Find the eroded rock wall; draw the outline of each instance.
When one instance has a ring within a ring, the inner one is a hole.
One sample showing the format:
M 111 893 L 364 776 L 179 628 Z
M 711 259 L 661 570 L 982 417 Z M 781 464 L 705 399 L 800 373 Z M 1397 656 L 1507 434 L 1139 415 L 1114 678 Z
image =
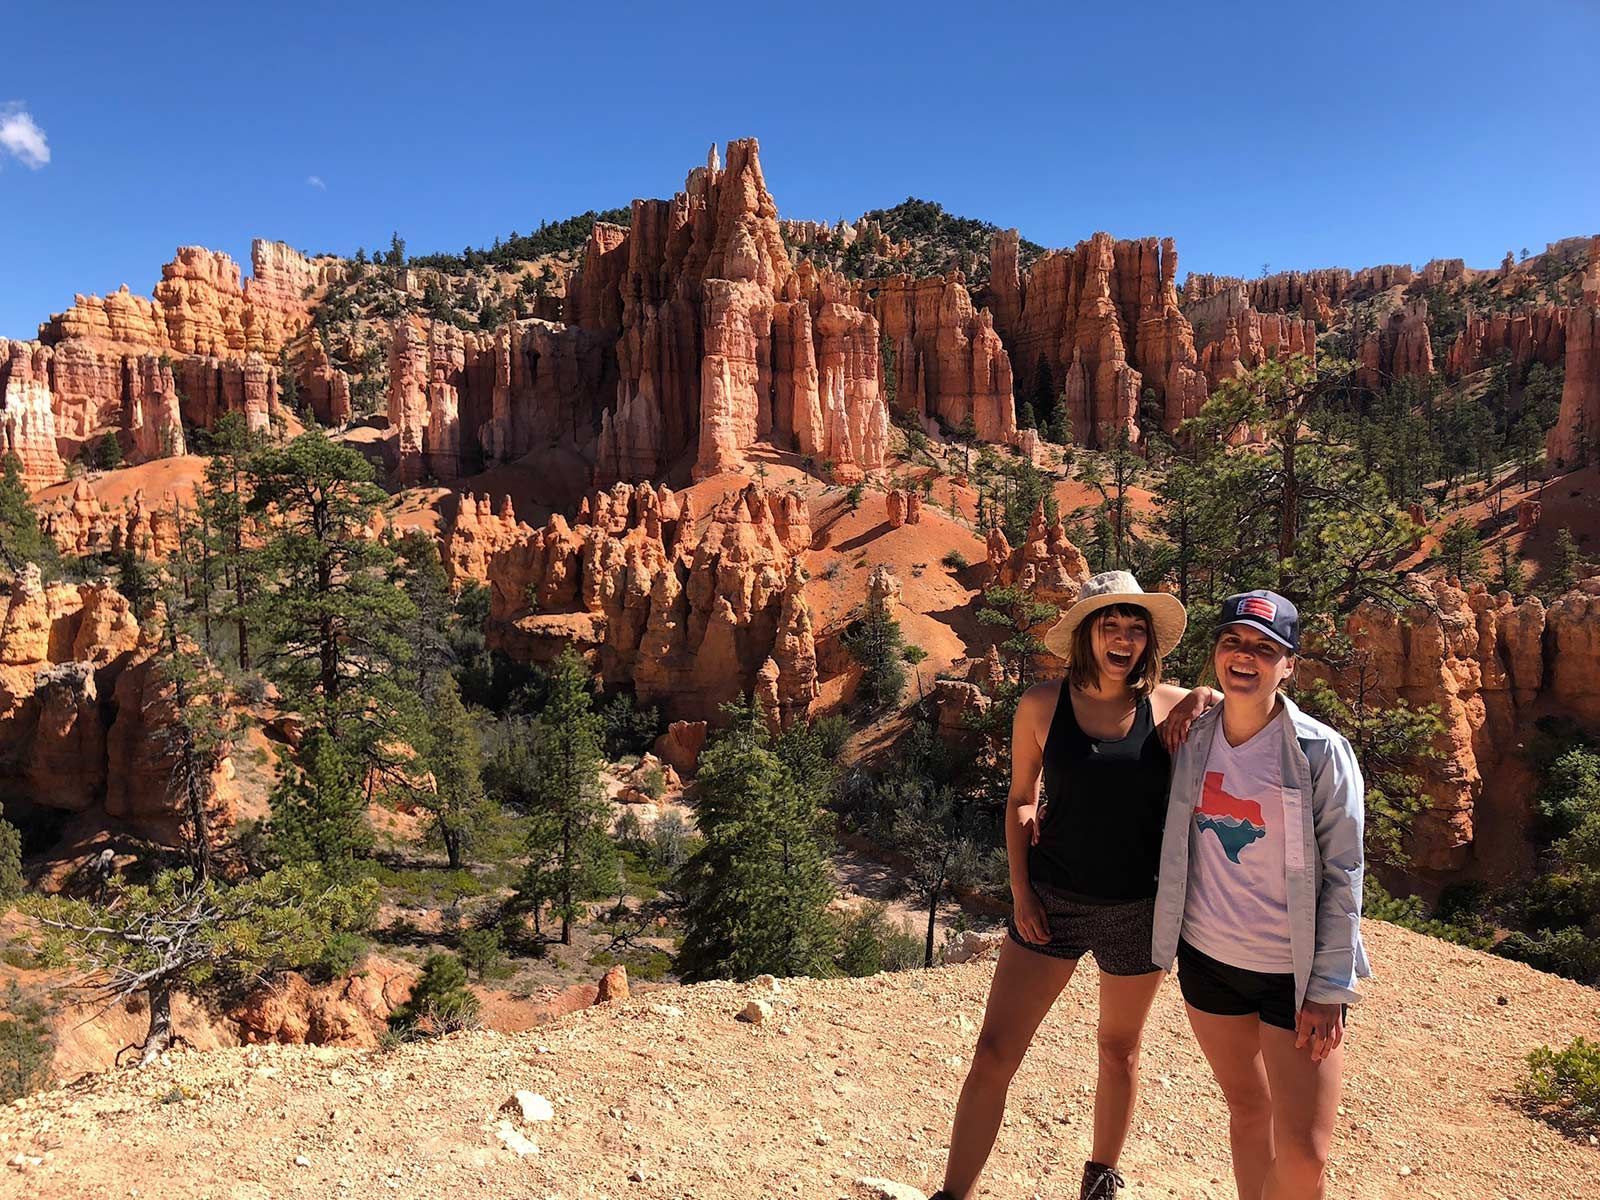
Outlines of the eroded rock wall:
M 1008 350 L 1020 391 L 1031 395 L 1047 368 L 1052 389 L 1065 400 L 1076 442 L 1093 447 L 1103 446 L 1123 429 L 1137 441 L 1140 405 L 1146 390 L 1160 409 L 1162 426 L 1170 430 L 1199 410 L 1208 395 L 1191 328 L 1179 308 L 1175 283 L 1177 256 L 1172 239 L 1116 240 L 1100 232 L 1072 249 L 1047 253 L 1024 272 L 1018 272 L 1017 232 L 997 233 L 991 251 L 991 295 L 995 324 Z
M 754 688 L 766 663 L 783 722 L 804 716 L 817 693 L 814 635 L 797 554 L 811 542 L 809 518 L 803 499 L 794 493 L 771 494 L 757 483 L 730 493 L 708 515 L 702 530 L 688 500 L 661 486 L 619 484 L 586 498 L 573 525 L 557 514 L 540 530 L 518 523 L 508 505 L 493 514 L 486 500 L 464 503 L 443 537 L 445 563 L 454 578 L 479 577 L 491 587 L 489 643 L 523 661 L 550 661 L 567 642 L 576 646 L 609 683 L 632 683 L 641 702 L 660 703 L 672 717 L 714 717 L 718 705 Z
M 1475 812 L 1488 778 L 1518 752 L 1529 724 L 1538 716 L 1556 713 L 1600 729 L 1600 578 L 1595 578 L 1546 605 L 1535 596 L 1517 604 L 1508 593 L 1492 594 L 1480 585 L 1464 590 L 1442 580 L 1431 583 L 1431 602 L 1399 614 L 1370 605 L 1357 610 L 1346 623 L 1358 662 L 1334 681 L 1347 696 L 1366 683 L 1369 706 L 1404 700 L 1417 706 L 1438 705 L 1444 726 L 1438 747 L 1442 759 L 1423 776 L 1429 805 L 1414 824 L 1412 855 L 1419 868 L 1441 871 L 1459 869 L 1470 861 L 1475 833 Z

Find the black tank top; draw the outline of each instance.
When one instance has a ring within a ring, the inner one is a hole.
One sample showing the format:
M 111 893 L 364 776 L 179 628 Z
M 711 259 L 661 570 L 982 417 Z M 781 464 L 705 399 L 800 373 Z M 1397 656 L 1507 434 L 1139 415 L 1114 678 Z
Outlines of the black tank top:
M 1155 897 L 1171 770 L 1170 758 L 1155 730 L 1150 699 L 1140 699 L 1129 734 L 1118 740 L 1097 740 L 1084 733 L 1076 720 L 1067 680 L 1063 680 L 1043 752 L 1044 807 L 1038 844 L 1029 850 L 1029 878 L 1087 902 L 1117 903 Z

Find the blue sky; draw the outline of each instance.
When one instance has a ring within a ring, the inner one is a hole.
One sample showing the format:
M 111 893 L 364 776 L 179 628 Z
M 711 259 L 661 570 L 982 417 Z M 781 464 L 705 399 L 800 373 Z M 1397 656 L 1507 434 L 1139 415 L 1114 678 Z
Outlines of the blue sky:
M 769 184 L 785 217 L 833 219 L 919 195 L 1057 247 L 1104 228 L 1119 236 L 1175 236 L 1182 269 L 1230 273 L 1460 256 L 1485 267 L 1510 250 L 1600 231 L 1600 109 L 1593 88 L 1600 8 L 1593 0 L 1527 0 L 1523 3 L 1170 4 L 798 5 L 303 4 L 11 5 L 0 85 L 0 336 L 27 336 L 78 292 L 149 291 L 177 244 L 201 243 L 247 261 L 252 236 L 278 237 L 309 251 L 375 248 L 398 228 L 413 253 L 460 248 L 581 211 L 674 192 L 712 141 L 758 136 Z

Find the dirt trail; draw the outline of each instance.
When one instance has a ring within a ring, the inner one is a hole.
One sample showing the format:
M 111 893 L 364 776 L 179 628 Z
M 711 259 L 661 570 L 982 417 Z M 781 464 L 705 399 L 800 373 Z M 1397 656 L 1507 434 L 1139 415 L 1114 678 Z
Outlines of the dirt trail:
M 941 1169 L 946 1135 L 993 969 L 990 962 L 857 980 L 784 982 L 771 994 L 754 985 L 712 984 L 661 990 L 619 1005 L 589 1009 L 523 1035 L 466 1034 L 390 1052 L 269 1047 L 176 1054 L 152 1069 L 106 1075 L 0 1110 L 0 1163 L 0 1196 L 46 1199 L 156 1195 L 166 1200 L 375 1197 L 547 1200 L 744 1200 L 773 1196 L 860 1198 L 880 1194 L 857 1181 L 871 1176 L 929 1189 Z M 1595 992 L 1518 965 L 1382 925 L 1368 926 L 1380 976 L 1353 1017 L 1345 1111 L 1334 1147 L 1329 1197 L 1460 1199 L 1600 1197 L 1600 1148 L 1556 1132 L 1519 1111 L 1512 1097 L 1522 1054 L 1537 1044 L 1600 1036 Z M 1092 970 L 1084 971 L 1047 1021 L 1013 1087 L 1010 1113 L 979 1195 L 1054 1198 L 1072 1193 L 1089 1140 L 1088 1088 L 1093 1078 Z M 1144 1093 L 1125 1167 L 1129 1198 L 1230 1199 L 1223 1103 L 1187 1032 L 1175 985 L 1163 986 L 1146 1040 Z M 520 1088 L 552 1102 L 553 1120 L 525 1122 L 498 1110 Z M 763 1026 L 734 1018 L 758 994 L 774 1011 Z M 520 1156 L 505 1146 L 502 1130 L 521 1134 L 539 1150 Z

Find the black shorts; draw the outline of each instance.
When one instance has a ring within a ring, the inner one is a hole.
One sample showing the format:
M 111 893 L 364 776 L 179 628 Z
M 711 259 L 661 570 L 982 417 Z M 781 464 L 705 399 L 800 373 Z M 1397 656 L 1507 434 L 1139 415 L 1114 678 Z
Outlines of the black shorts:
M 1178 978 L 1183 999 L 1192 1007 L 1206 1014 L 1228 1016 L 1257 1016 L 1263 1023 L 1291 1031 L 1296 1030 L 1295 979 L 1292 973 L 1262 973 L 1223 963 L 1203 953 L 1181 938 L 1177 956 Z
M 1018 932 L 1013 917 L 1006 920 L 1009 937 L 1028 950 L 1059 958 L 1075 960 L 1091 951 L 1101 972 L 1112 976 L 1129 976 L 1145 974 L 1161 969 L 1150 961 L 1155 905 L 1155 897 L 1125 902 L 1090 903 L 1037 882 L 1031 886 L 1044 909 L 1050 937 L 1043 945 L 1025 941 Z

